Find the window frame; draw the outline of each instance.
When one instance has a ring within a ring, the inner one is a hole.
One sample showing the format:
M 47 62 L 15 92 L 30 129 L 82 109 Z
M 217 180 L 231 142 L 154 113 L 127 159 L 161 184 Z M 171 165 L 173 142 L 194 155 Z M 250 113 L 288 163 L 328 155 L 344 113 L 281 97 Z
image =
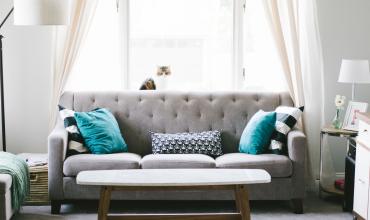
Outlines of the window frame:
M 234 90 L 238 90 L 243 88 L 244 80 L 245 79 L 244 74 L 245 69 L 243 61 L 243 35 L 244 15 L 246 0 L 233 0 L 233 42 L 232 49 L 233 47 L 232 58 L 232 76 L 233 86 Z M 121 42 L 120 45 L 121 61 L 121 65 L 122 81 L 123 89 L 128 89 L 130 80 L 129 70 L 130 68 L 129 64 L 130 54 L 129 40 L 130 32 L 130 13 L 129 9 L 131 0 L 117 0 L 117 4 L 119 16 L 120 32 L 119 30 Z

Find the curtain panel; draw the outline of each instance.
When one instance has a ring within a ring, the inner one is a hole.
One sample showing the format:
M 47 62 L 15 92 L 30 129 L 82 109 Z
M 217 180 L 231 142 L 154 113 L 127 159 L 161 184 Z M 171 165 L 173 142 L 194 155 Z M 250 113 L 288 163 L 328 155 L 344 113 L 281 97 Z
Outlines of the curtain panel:
M 319 33 L 316 4 L 315 0 L 300 1 L 298 0 L 263 0 L 267 19 L 275 42 L 275 46 L 280 59 L 281 65 L 284 71 L 288 88 L 296 106 L 305 105 L 305 111 L 301 123 L 302 127 L 306 134 L 308 142 L 307 175 L 307 185 L 313 190 L 314 180 L 318 173 L 319 140 L 320 130 L 324 121 L 324 113 L 323 104 L 324 100 L 323 87 L 323 64 L 321 43 Z
M 52 74 L 53 74 L 51 106 L 50 105 L 49 130 L 53 129 L 57 118 L 57 106 L 60 97 L 64 90 L 72 69 L 79 54 L 80 49 L 88 32 L 92 20 L 94 16 L 98 0 L 71 0 L 72 6 L 71 21 L 70 25 L 57 27 L 54 34 L 53 65 Z

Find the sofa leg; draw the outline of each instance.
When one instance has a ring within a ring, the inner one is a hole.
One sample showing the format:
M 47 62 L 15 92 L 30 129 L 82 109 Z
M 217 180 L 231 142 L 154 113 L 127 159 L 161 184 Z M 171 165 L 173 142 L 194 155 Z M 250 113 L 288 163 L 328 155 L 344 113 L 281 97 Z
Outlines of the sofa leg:
M 293 205 L 293 210 L 295 214 L 303 214 L 303 199 L 291 199 L 292 207 Z
M 51 214 L 60 214 L 61 205 L 61 201 L 56 200 L 52 200 L 51 203 Z

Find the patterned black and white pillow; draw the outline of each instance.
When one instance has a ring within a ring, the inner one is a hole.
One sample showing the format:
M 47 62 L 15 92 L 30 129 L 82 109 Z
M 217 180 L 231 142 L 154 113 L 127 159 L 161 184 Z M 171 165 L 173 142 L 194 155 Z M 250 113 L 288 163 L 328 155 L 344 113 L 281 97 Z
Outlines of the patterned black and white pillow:
M 276 117 L 275 130 L 272 135 L 270 144 L 269 149 L 272 153 L 277 154 L 286 154 L 287 152 L 286 143 L 287 145 L 287 135 L 292 128 L 294 127 L 301 116 L 303 112 L 304 108 L 304 106 L 299 107 L 299 108 L 284 106 L 280 106 L 275 109 L 276 114 Z
M 151 132 L 152 144 L 152 150 L 153 154 L 203 154 L 215 157 L 222 155 L 221 135 L 220 131 L 214 130 L 216 131 L 207 131 L 196 133 L 179 133 L 171 134 L 157 133 Z
M 78 154 L 87 153 L 90 151 L 84 146 L 84 142 L 83 138 L 78 129 L 76 120 L 74 116 L 75 111 L 68 109 L 67 109 L 59 105 L 59 112 L 60 116 L 64 123 L 64 126 L 68 133 L 68 139 L 67 156 L 75 155 Z

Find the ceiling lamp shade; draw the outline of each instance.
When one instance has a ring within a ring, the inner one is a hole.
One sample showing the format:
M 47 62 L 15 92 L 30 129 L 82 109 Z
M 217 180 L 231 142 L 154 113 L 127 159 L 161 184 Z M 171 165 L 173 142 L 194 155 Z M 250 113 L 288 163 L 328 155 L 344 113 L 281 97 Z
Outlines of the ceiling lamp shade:
M 14 24 L 17 25 L 68 25 L 70 19 L 69 4 L 69 0 L 14 0 Z
M 370 79 L 369 62 L 368 60 L 351 60 L 343 59 L 341 65 L 340 72 L 338 80 L 338 82 L 345 83 L 370 83 Z

